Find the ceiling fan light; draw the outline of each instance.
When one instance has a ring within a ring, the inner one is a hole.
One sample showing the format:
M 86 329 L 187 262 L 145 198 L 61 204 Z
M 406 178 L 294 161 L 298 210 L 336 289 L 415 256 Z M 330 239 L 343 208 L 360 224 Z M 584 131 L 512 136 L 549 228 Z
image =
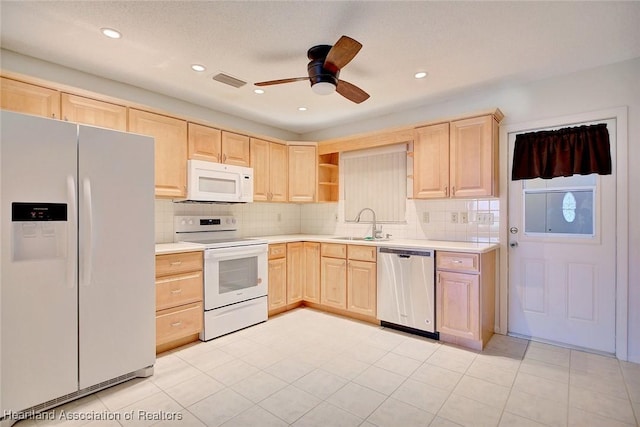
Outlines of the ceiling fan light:
M 334 93 L 336 90 L 336 86 L 332 83 L 326 82 L 322 82 L 322 81 L 316 83 L 312 85 L 312 89 L 314 93 L 321 95 L 328 95 Z

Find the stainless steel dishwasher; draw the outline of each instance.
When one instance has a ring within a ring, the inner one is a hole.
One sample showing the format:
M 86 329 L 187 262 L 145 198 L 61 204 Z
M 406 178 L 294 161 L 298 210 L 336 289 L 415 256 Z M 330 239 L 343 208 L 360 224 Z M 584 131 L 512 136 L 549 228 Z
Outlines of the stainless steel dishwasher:
M 380 247 L 378 251 L 377 274 L 378 285 L 377 294 L 377 312 L 383 326 L 399 329 L 437 339 L 439 334 L 435 330 L 435 322 L 434 251 L 425 249 L 413 249 Z

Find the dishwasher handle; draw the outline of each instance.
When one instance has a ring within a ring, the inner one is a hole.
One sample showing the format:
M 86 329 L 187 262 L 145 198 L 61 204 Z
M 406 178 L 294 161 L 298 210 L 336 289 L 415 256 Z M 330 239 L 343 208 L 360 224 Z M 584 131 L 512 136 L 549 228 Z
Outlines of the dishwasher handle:
M 432 250 L 413 249 L 395 248 L 381 247 L 379 249 L 379 253 L 395 254 L 402 258 L 409 258 L 412 256 L 434 257 L 434 251 Z

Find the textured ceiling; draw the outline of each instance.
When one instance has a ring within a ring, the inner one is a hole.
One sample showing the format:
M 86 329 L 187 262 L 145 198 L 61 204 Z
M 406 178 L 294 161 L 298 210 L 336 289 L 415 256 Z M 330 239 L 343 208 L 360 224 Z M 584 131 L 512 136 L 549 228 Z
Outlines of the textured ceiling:
M 0 1 L 0 35 L 3 48 L 174 97 L 300 134 L 432 103 L 467 91 L 520 83 L 640 57 L 640 2 L 547 2 L 315 1 L 4 1 Z M 342 71 L 340 77 L 366 90 L 372 98 L 356 105 L 336 94 L 324 96 L 313 94 L 307 81 L 267 87 L 264 95 L 253 94 L 253 82 L 306 75 L 306 50 L 316 44 L 333 44 L 343 33 L 363 43 L 362 51 Z M 211 80 L 220 71 L 250 83 L 238 89 Z M 122 40 L 106 39 L 98 29 L 112 26 L 123 33 Z M 193 62 L 208 66 L 204 73 L 194 73 L 189 67 Z M 430 73 L 426 79 L 416 80 L 412 75 L 421 69 Z M 309 108 L 299 113 L 298 106 Z

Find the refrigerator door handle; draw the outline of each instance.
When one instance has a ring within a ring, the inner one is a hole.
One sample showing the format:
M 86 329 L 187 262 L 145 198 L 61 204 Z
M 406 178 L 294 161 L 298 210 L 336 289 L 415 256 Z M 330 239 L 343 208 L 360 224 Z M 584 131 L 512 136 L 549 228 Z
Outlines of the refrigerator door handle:
M 91 183 L 89 178 L 85 178 L 83 181 L 83 196 L 84 217 L 86 225 L 86 231 L 84 234 L 84 263 L 83 268 L 84 268 L 82 285 L 86 287 L 90 286 L 91 282 L 93 247 L 93 221 L 92 202 Z
M 76 238 L 74 232 L 77 228 L 77 217 L 76 194 L 76 185 L 74 177 L 68 174 L 67 179 L 68 213 L 70 220 L 68 224 L 67 239 L 67 266 L 66 271 L 68 288 L 73 289 L 76 284 L 77 271 L 75 267 L 77 259 L 77 253 L 75 250 L 75 244 Z

